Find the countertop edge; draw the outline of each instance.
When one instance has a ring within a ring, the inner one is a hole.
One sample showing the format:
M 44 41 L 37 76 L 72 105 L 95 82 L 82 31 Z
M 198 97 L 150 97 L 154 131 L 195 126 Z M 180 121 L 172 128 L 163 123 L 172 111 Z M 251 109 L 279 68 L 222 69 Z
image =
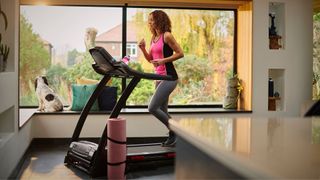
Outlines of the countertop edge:
M 170 129 L 172 129 L 178 136 L 182 138 L 208 155 L 216 160 L 217 160 L 233 170 L 247 178 L 254 178 L 252 179 L 261 178 L 274 178 L 278 177 L 279 179 L 279 176 L 272 175 L 272 173 L 257 167 L 257 166 L 245 159 L 240 157 L 236 157 L 236 155 L 227 152 L 223 150 L 216 145 L 209 143 L 204 140 L 200 138 L 195 134 L 188 131 L 180 127 L 176 120 L 170 118 L 169 123 Z

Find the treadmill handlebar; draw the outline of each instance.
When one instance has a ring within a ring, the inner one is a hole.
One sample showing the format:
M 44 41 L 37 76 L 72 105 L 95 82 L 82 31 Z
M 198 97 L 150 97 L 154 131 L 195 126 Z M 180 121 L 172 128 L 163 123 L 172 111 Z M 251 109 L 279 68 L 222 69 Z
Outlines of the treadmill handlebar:
M 92 66 L 95 71 L 100 74 L 105 75 L 109 75 L 117 77 L 136 77 L 144 79 L 157 80 L 167 80 L 171 81 L 176 80 L 175 78 L 169 75 L 160 75 L 152 73 L 146 73 L 135 70 L 129 67 L 128 65 L 121 61 L 116 61 L 104 48 L 100 47 L 97 46 L 89 50 L 89 51 L 95 62 Z
M 175 80 L 172 76 L 168 75 L 160 75 L 152 73 L 146 73 L 135 70 L 129 67 L 128 65 L 123 62 L 121 62 L 121 64 L 122 68 L 126 70 L 128 73 L 129 71 L 129 75 L 131 75 L 135 77 L 138 77 L 143 79 L 158 80 L 166 80 L 171 81 Z

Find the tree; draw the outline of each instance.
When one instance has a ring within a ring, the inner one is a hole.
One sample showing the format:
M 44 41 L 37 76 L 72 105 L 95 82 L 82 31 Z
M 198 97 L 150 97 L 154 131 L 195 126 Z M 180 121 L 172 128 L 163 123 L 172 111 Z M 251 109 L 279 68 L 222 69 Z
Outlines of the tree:
M 80 54 L 76 49 L 72 49 L 74 50 L 68 52 L 67 59 L 67 64 L 68 66 L 72 66 L 72 65 L 76 64 L 76 59 L 79 55 Z
M 23 96 L 31 90 L 28 84 L 29 82 L 34 80 L 36 76 L 43 74 L 44 70 L 50 66 L 51 62 L 50 63 L 49 53 L 44 47 L 43 41 L 42 41 L 40 36 L 33 31 L 32 24 L 28 22 L 28 20 L 22 15 L 20 15 L 20 76 L 20 80 L 21 96 Z
M 179 76 L 180 82 L 177 89 L 174 92 L 172 101 L 176 104 L 190 104 L 200 102 L 204 102 L 213 101 L 212 94 L 206 87 L 207 79 L 212 73 L 212 69 L 210 67 L 210 63 L 207 59 L 203 58 L 199 58 L 193 55 L 186 55 L 184 60 L 176 62 L 177 71 L 179 72 Z
M 184 51 L 185 58 L 174 62 L 181 80 L 177 90 L 180 93 L 175 93 L 174 103 L 182 104 L 199 101 L 204 102 L 221 101 L 226 89 L 225 84 L 227 74 L 231 72 L 233 65 L 234 15 L 232 11 L 198 10 L 185 10 L 167 9 L 165 10 L 171 20 L 172 26 L 172 33 Z M 151 35 L 147 26 L 146 18 L 153 9 L 145 9 L 137 11 L 134 20 L 136 24 L 138 35 L 138 39 L 145 38 L 146 42 L 150 42 Z M 210 98 L 199 97 L 199 94 L 207 95 Z M 207 68 L 211 70 L 205 71 L 201 68 Z M 200 76 L 203 72 L 205 76 Z M 184 61 L 187 63 L 179 63 Z M 196 66 L 194 70 L 192 66 Z M 198 67 L 198 65 L 203 67 Z
M 48 80 L 48 83 L 54 88 L 58 88 L 62 82 L 63 80 L 64 82 L 66 78 L 62 75 L 67 71 L 67 69 L 63 67 L 59 64 L 55 65 L 52 65 L 48 68 L 46 72 L 46 76 Z
M 127 104 L 130 105 L 135 105 L 139 104 L 140 105 L 144 105 L 148 104 L 151 97 L 155 89 L 153 81 L 144 79 L 141 79 L 141 80 L 137 85 L 131 94 L 127 101 Z M 131 62 L 127 65 L 133 69 L 142 72 L 144 71 L 141 64 L 136 62 Z M 128 85 L 128 80 L 127 83 Z
M 71 83 L 75 83 L 77 78 L 79 78 L 83 77 L 91 79 L 99 80 L 103 77 L 99 74 L 97 74 L 94 70 L 93 71 L 92 64 L 94 61 L 88 51 L 84 53 L 81 53 L 77 55 L 79 56 L 83 56 L 83 60 L 74 65 L 65 72 L 64 75 L 70 84 Z

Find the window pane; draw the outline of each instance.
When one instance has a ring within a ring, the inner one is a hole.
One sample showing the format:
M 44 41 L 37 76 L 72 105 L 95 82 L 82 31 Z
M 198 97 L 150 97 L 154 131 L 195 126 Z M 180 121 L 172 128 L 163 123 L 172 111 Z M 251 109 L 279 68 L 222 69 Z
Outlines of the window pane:
M 94 72 L 91 66 L 93 61 L 87 50 L 91 47 L 96 45 L 105 47 L 115 58 L 120 58 L 122 50 L 122 28 L 121 24 L 122 18 L 122 8 L 96 7 L 55 6 L 20 6 L 20 106 L 38 106 L 37 98 L 35 94 L 34 81 L 37 75 L 45 75 L 49 82 L 49 86 L 60 96 L 65 106 L 71 104 L 71 90 L 70 86 L 75 83 L 80 79 L 100 80 L 101 76 Z M 112 81 L 117 86 L 117 81 Z
M 314 13 L 313 16 L 313 99 L 315 100 L 319 100 L 320 98 L 320 13 Z
M 233 76 L 234 48 L 234 18 L 235 16 L 234 11 L 218 10 L 172 9 L 162 9 L 168 14 L 171 20 L 172 28 L 172 33 L 184 52 L 185 57 L 174 62 L 180 81 L 178 86 L 172 94 L 169 104 L 174 105 L 205 105 L 222 104 L 222 100 L 226 93 L 226 78 Z M 151 35 L 149 30 L 147 21 L 149 13 L 155 9 L 141 8 L 128 8 L 127 13 L 127 41 L 136 45 L 144 37 L 148 50 L 150 45 Z M 132 105 L 143 104 L 147 105 L 154 91 L 154 83 L 147 81 L 142 81 L 129 98 L 128 103 Z M 142 52 L 138 49 L 136 58 L 132 58 L 132 62 L 136 62 L 137 65 L 146 72 L 153 72 L 153 66 L 145 60 Z

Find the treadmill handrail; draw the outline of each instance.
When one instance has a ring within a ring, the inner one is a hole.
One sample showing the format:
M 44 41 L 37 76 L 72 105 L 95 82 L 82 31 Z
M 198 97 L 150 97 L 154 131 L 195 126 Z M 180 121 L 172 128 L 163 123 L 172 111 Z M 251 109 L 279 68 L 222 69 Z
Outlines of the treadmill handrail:
M 144 79 L 157 80 L 164 80 L 173 81 L 177 79 L 173 78 L 173 76 L 169 75 L 161 75 L 153 73 L 147 73 L 138 71 L 131 68 L 126 64 L 122 62 L 121 63 L 121 67 L 126 70 L 129 74 L 130 75 Z
M 118 77 L 132 77 L 130 76 L 138 77 L 143 79 L 158 80 L 164 80 L 173 81 L 177 79 L 170 75 L 162 75 L 151 73 L 146 73 L 135 70 L 129 67 L 128 65 L 121 61 L 115 61 L 115 59 L 102 47 L 97 46 L 95 47 L 90 49 L 89 51 L 93 58 L 95 62 L 96 63 L 92 65 L 96 72 L 100 74 L 106 75 L 106 74 Z M 101 62 L 101 59 L 95 59 L 94 53 L 99 53 L 104 60 L 104 62 Z M 102 67 L 106 65 L 106 68 Z

